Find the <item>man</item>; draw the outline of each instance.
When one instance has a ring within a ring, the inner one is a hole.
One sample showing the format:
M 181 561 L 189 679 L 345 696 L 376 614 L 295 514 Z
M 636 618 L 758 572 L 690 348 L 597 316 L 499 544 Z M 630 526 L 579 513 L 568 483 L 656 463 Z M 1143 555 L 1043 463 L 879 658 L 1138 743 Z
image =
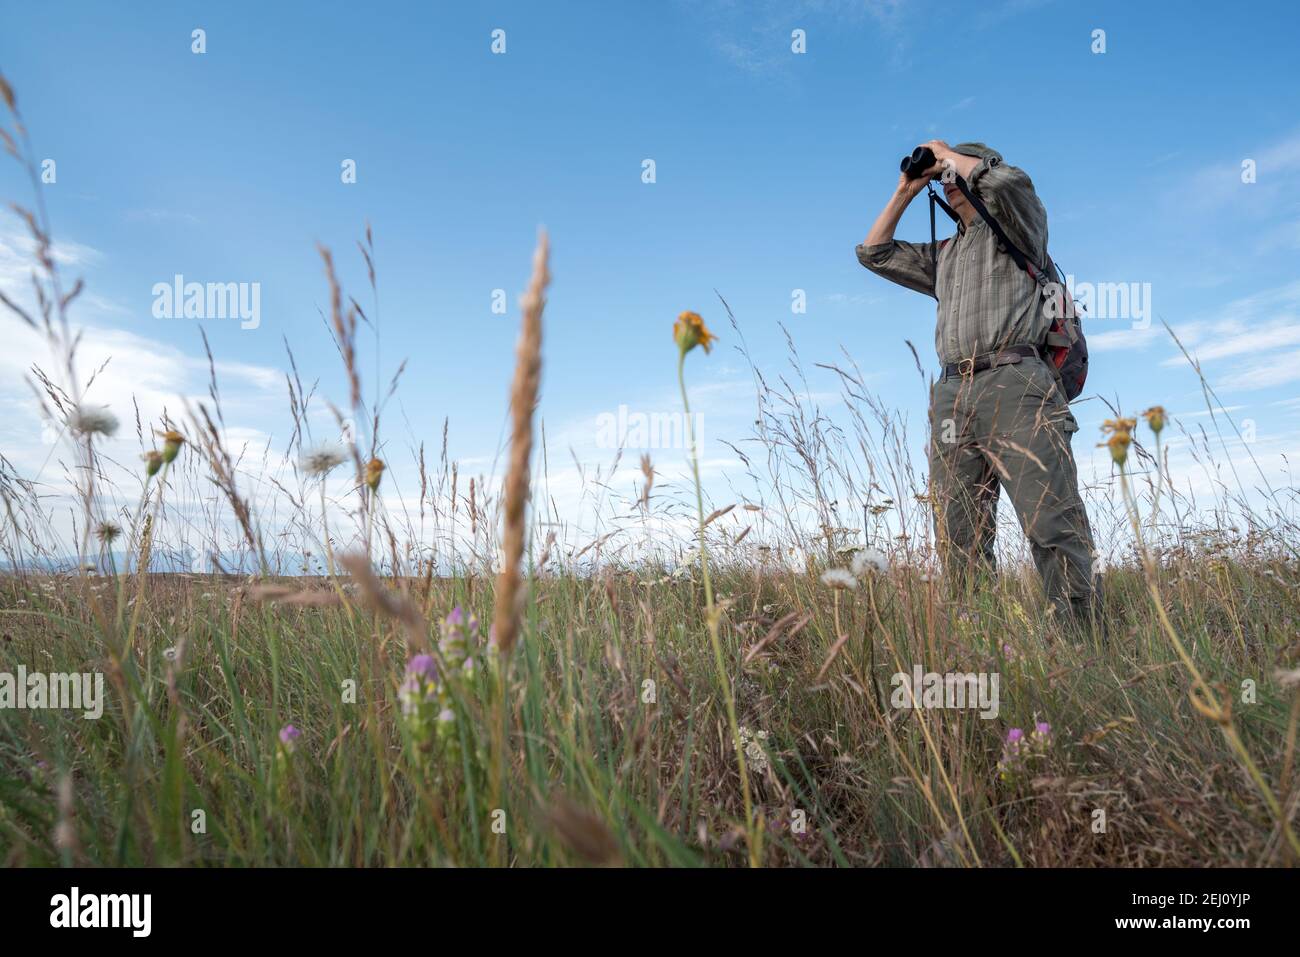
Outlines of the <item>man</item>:
M 901 174 L 896 189 L 857 252 L 860 263 L 878 275 L 938 300 L 935 345 L 943 372 L 931 388 L 929 461 L 937 540 L 946 572 L 960 588 L 974 565 L 993 569 L 998 484 L 1007 492 L 1031 546 L 1035 563 L 1059 621 L 1075 628 L 1100 627 L 1100 581 L 1093 573 L 1093 544 L 1069 444 L 1077 427 L 1053 368 L 1040 356 L 1051 322 L 1037 283 L 1002 249 L 992 231 L 958 186 L 960 176 L 1015 245 L 1049 274 L 1047 216 L 1028 176 L 981 143 L 963 143 L 954 148 L 939 140 L 927 144 L 937 163 L 917 179 Z M 957 235 L 937 243 L 914 244 L 893 239 L 894 231 L 908 204 L 938 176 L 947 201 L 959 219 Z

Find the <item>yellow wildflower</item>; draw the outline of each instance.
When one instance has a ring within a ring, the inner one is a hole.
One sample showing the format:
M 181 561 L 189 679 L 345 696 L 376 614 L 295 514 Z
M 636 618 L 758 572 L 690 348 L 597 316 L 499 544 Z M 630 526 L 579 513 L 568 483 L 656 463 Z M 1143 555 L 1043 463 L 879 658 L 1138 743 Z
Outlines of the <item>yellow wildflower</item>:
M 1162 406 L 1156 405 L 1142 413 L 1153 433 L 1159 434 L 1163 428 L 1165 423 L 1165 412 Z
M 711 343 L 717 339 L 707 328 L 701 316 L 695 312 L 684 311 L 679 316 L 674 325 L 673 332 L 674 338 L 683 356 L 697 345 L 702 345 L 706 353 L 711 352 Z
M 161 455 L 163 462 L 170 463 L 175 459 L 181 447 L 185 442 L 185 437 L 175 430 L 169 430 L 161 434 L 164 441 L 163 448 Z
M 1107 420 L 1102 424 L 1102 431 L 1110 434 L 1110 438 L 1102 444 L 1108 447 L 1115 463 L 1122 466 L 1126 461 L 1128 449 L 1132 440 L 1131 432 L 1136 426 L 1136 418 L 1122 418 Z

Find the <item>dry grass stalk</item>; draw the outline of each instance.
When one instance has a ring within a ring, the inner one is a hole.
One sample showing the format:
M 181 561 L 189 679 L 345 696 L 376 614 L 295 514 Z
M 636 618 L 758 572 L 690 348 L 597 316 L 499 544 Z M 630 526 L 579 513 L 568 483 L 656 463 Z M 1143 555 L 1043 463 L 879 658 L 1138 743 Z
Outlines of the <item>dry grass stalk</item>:
M 504 527 L 502 543 L 503 559 L 497 582 L 493 619 L 497 646 L 503 655 L 509 654 L 517 637 L 519 626 L 520 565 L 523 555 L 526 531 L 525 515 L 529 489 L 529 470 L 533 442 L 532 413 L 537 400 L 541 368 L 542 314 L 545 303 L 545 291 L 550 279 L 548 267 L 549 247 L 548 237 L 544 231 L 540 234 L 534 257 L 532 278 L 521 302 L 521 332 L 517 348 L 517 360 L 510 398 L 512 426 L 508 470 L 504 488 Z
M 609 828 L 601 818 L 564 795 L 557 795 L 546 812 L 547 822 L 565 846 L 588 864 L 599 866 L 616 866 L 622 862 L 618 843 Z
M 430 650 L 425 619 L 418 609 L 402 596 L 384 587 L 376 575 L 368 559 L 361 555 L 344 555 L 339 558 L 340 563 L 356 582 L 365 601 L 373 610 L 399 621 L 405 633 L 408 655 Z

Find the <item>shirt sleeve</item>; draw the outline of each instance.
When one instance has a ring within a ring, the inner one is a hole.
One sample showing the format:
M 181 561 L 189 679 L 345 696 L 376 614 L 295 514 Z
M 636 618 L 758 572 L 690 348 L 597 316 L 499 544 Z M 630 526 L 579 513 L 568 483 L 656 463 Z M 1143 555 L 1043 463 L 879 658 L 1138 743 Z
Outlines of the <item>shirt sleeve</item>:
M 936 298 L 936 271 L 932 252 L 935 247 L 934 243 L 919 244 L 896 240 L 892 240 L 888 243 L 868 246 L 863 244 L 856 247 L 857 256 L 862 265 L 877 275 L 910 289 Z
M 985 158 L 968 179 L 969 186 L 984 202 L 990 213 L 1015 244 L 1033 259 L 1036 266 L 1046 266 L 1048 238 L 1047 215 L 1028 175 L 1021 169 L 1003 164 L 995 159 Z

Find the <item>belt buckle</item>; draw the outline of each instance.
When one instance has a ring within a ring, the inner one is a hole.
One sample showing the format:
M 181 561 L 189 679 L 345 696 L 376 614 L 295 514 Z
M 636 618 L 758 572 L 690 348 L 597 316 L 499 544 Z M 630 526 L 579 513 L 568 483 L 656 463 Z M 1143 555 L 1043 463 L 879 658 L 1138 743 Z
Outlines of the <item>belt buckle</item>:
M 973 375 L 974 369 L 974 358 L 966 358 L 959 361 L 957 365 L 959 375 L 964 377 Z

